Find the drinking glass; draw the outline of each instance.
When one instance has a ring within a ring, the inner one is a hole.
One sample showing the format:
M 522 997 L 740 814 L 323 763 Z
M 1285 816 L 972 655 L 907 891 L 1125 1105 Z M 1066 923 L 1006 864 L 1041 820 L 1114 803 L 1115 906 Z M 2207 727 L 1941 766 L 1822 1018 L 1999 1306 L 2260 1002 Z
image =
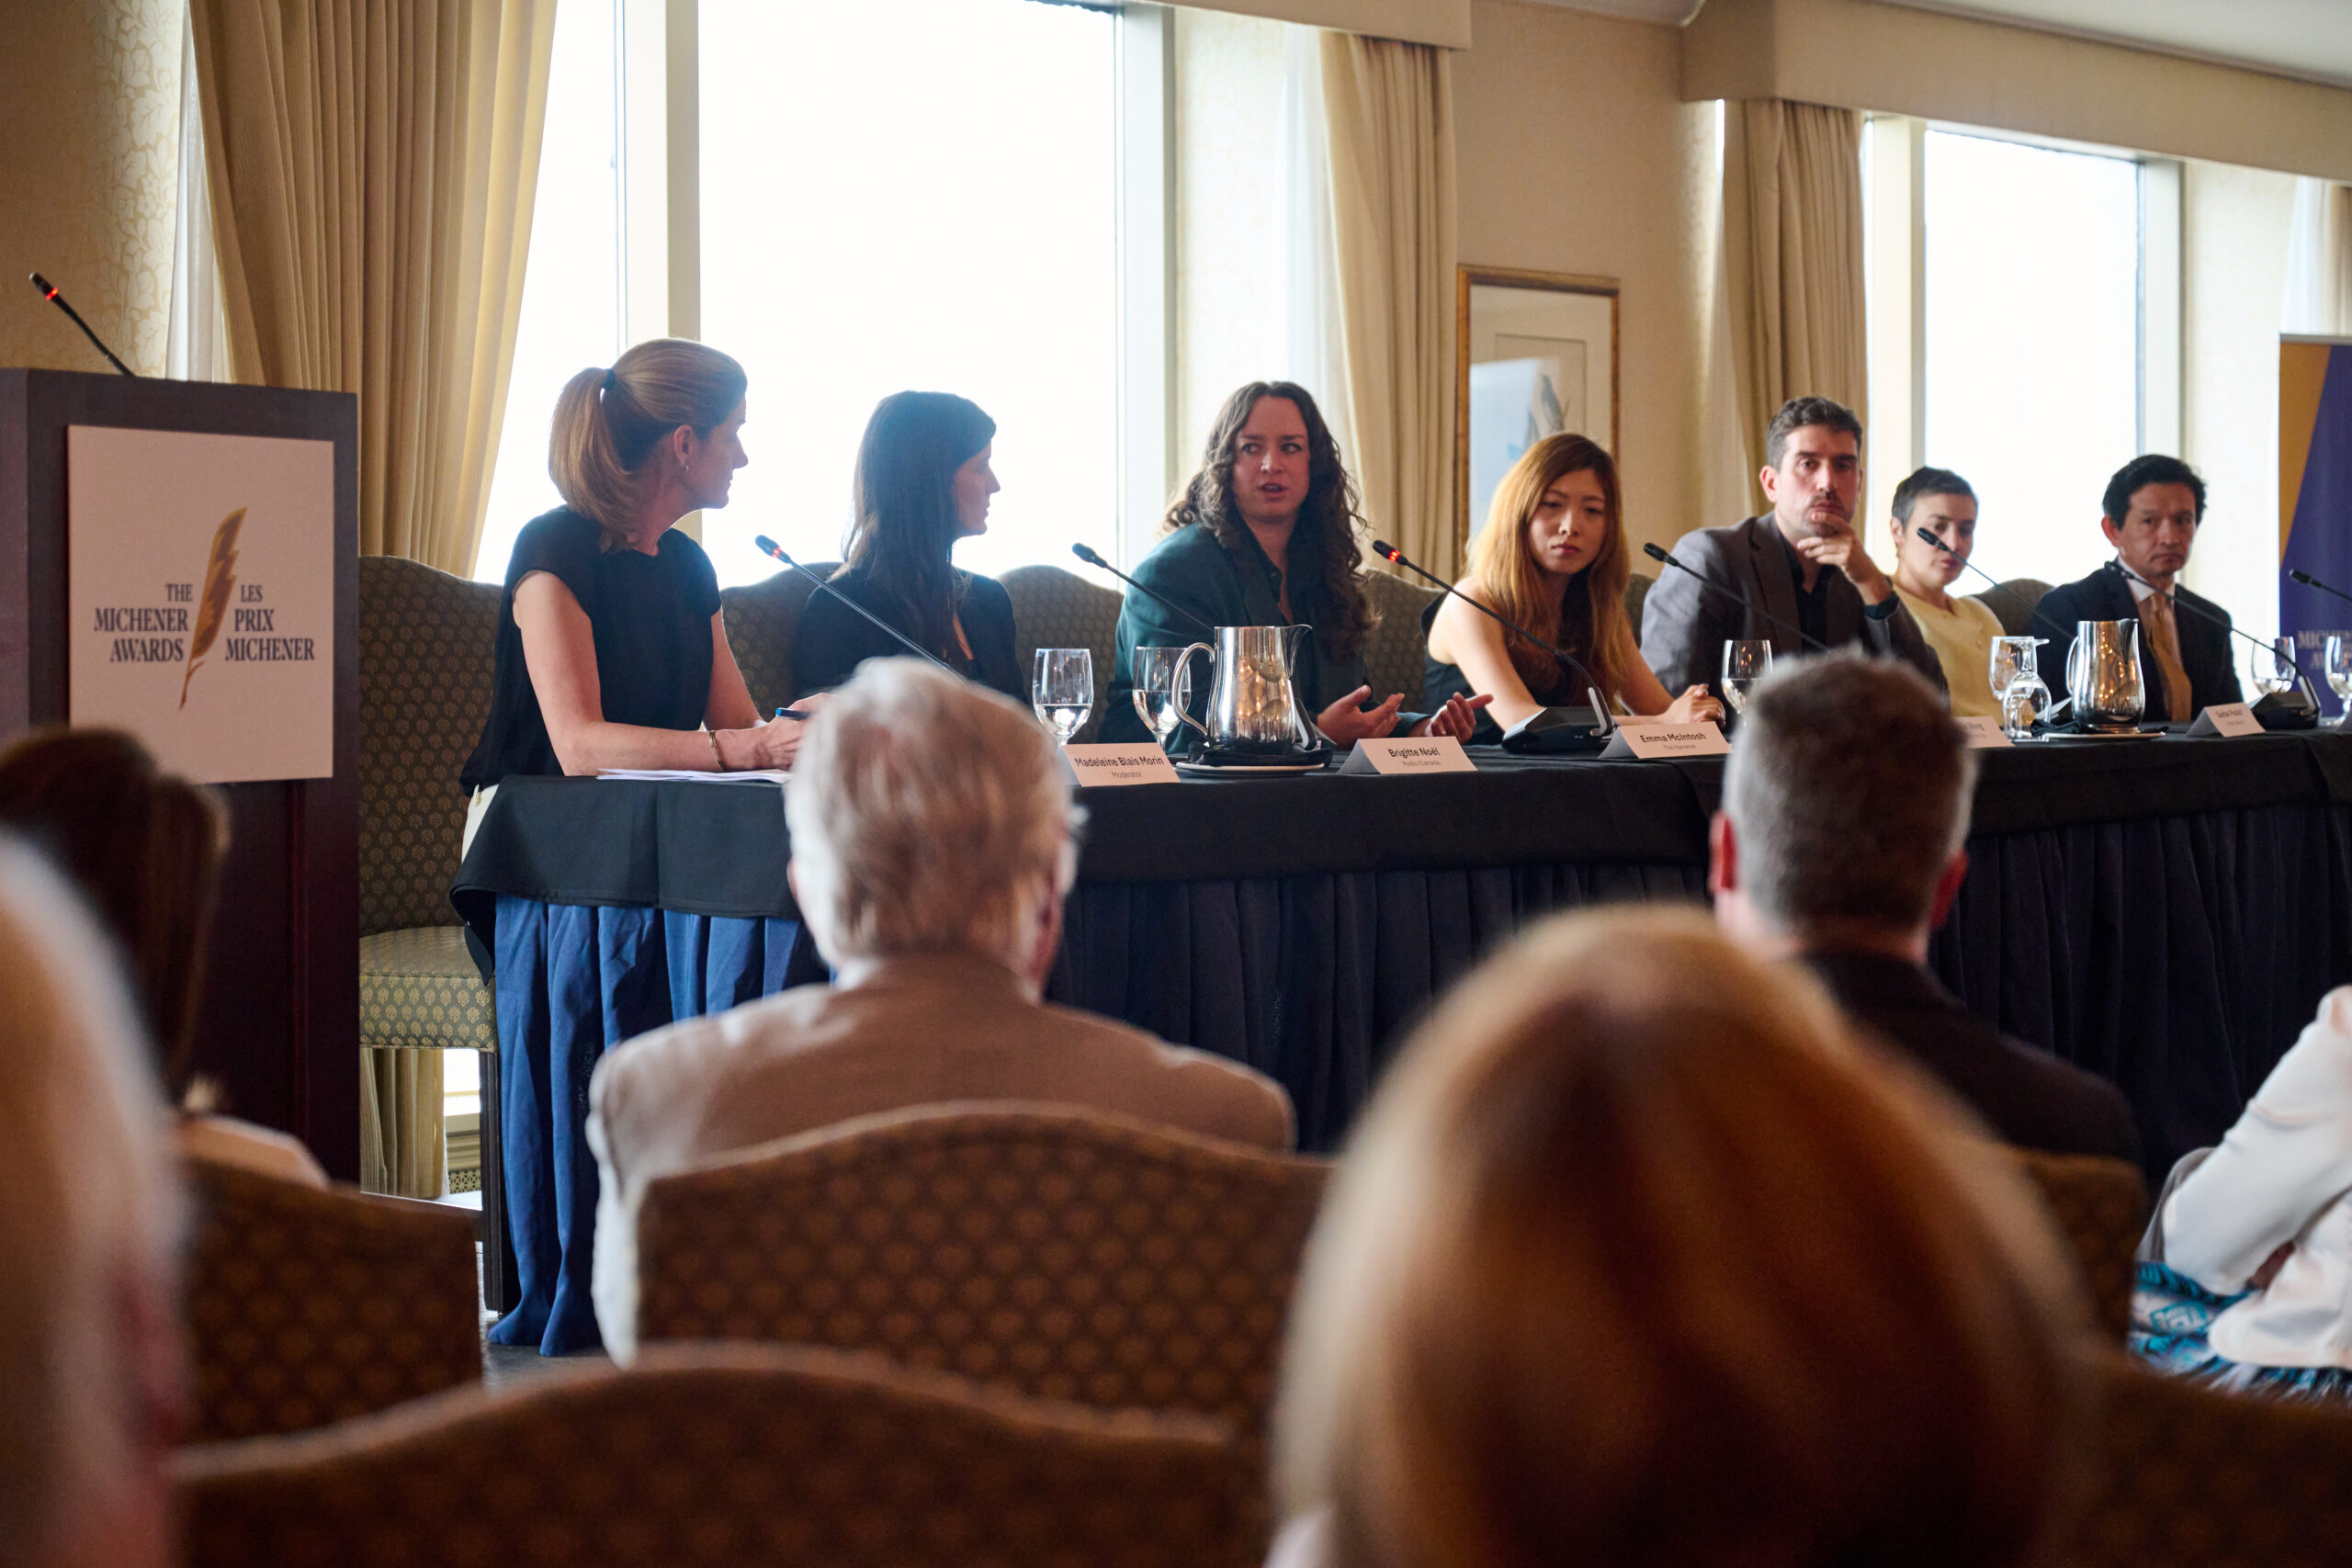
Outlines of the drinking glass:
M 1988 669 L 1990 688 L 1999 703 L 2004 730 L 2013 740 L 2030 738 L 2035 721 L 2052 705 L 2050 690 L 2038 672 L 2038 648 L 2044 639 L 2028 636 L 2002 637 L 1992 639 Z
M 1772 660 L 1772 648 L 1768 640 L 1725 640 L 1724 648 L 1721 682 L 1725 699 L 1735 713 L 1742 711 L 1748 694 L 1768 671 Z
M 2324 653 L 2324 674 L 2329 686 L 2345 705 L 2344 714 L 2352 715 L 2352 632 L 2328 634 Z
M 1033 705 L 1039 718 L 1053 729 L 1057 739 L 1066 743 L 1088 717 L 1093 698 L 1093 680 L 1089 649 L 1038 649 L 1035 655 L 1035 671 L 1033 686 Z
M 1132 655 L 1133 690 L 1131 694 L 1138 717 L 1164 747 L 1182 724 L 1185 701 L 1189 694 L 1187 657 L 1193 649 L 1172 647 L 1137 647 Z
M 2297 671 L 2293 638 L 2281 637 L 2266 645 L 2253 648 L 2249 654 L 2250 675 L 2256 689 L 2267 695 L 2282 694 L 2296 686 Z

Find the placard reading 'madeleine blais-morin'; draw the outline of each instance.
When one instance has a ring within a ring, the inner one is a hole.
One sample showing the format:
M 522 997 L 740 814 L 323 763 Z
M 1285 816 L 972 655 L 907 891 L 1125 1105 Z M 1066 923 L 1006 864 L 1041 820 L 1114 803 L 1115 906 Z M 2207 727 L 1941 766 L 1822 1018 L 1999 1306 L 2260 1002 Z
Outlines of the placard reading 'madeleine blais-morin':
M 334 773 L 334 447 L 332 442 L 76 426 L 68 430 L 69 721 L 77 728 L 113 727 L 136 734 L 167 769 L 207 783 L 324 777 Z

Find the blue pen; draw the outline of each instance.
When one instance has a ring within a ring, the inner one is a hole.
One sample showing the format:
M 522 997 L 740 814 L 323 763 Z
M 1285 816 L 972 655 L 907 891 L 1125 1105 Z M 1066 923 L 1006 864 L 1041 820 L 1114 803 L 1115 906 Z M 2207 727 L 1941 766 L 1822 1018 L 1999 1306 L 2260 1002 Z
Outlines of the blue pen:
M 796 708 L 781 707 L 775 711 L 775 718 L 787 718 L 805 721 L 813 716 L 811 714 Z

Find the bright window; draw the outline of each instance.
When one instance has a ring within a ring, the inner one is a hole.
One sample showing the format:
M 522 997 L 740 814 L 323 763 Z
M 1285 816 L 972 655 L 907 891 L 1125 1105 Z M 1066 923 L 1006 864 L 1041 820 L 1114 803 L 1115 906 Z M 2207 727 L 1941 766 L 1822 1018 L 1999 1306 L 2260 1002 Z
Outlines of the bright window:
M 2110 555 L 2096 524 L 2107 478 L 2142 448 L 2140 391 L 2141 169 L 2133 162 L 1932 130 L 1925 141 L 1925 461 L 1965 476 L 1981 499 L 1975 558 L 1999 578 L 2032 577 L 2054 583 L 2081 577 Z

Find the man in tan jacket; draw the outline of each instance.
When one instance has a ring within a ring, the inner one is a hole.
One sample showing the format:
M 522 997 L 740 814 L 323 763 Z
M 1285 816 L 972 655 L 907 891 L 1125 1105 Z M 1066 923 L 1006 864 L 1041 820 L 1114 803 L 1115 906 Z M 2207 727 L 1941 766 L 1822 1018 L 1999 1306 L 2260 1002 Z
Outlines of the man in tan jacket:
M 607 1349 L 623 1361 L 635 1354 L 636 1215 L 647 1185 L 658 1176 L 846 1118 L 921 1104 L 980 1099 L 1046 1101 L 1100 1109 L 1261 1147 L 1287 1149 L 1295 1138 L 1291 1107 L 1281 1087 L 1254 1072 L 1205 1053 L 1171 1046 L 1125 1024 L 1039 1000 L 1059 942 L 1062 902 L 1074 874 L 1076 807 L 1067 770 L 1047 733 L 1011 700 L 911 660 L 869 660 L 809 724 L 786 795 L 794 894 L 837 983 L 807 987 L 650 1033 L 606 1055 L 593 1077 L 588 1135 L 601 1175 L 593 1273 L 595 1309 Z

